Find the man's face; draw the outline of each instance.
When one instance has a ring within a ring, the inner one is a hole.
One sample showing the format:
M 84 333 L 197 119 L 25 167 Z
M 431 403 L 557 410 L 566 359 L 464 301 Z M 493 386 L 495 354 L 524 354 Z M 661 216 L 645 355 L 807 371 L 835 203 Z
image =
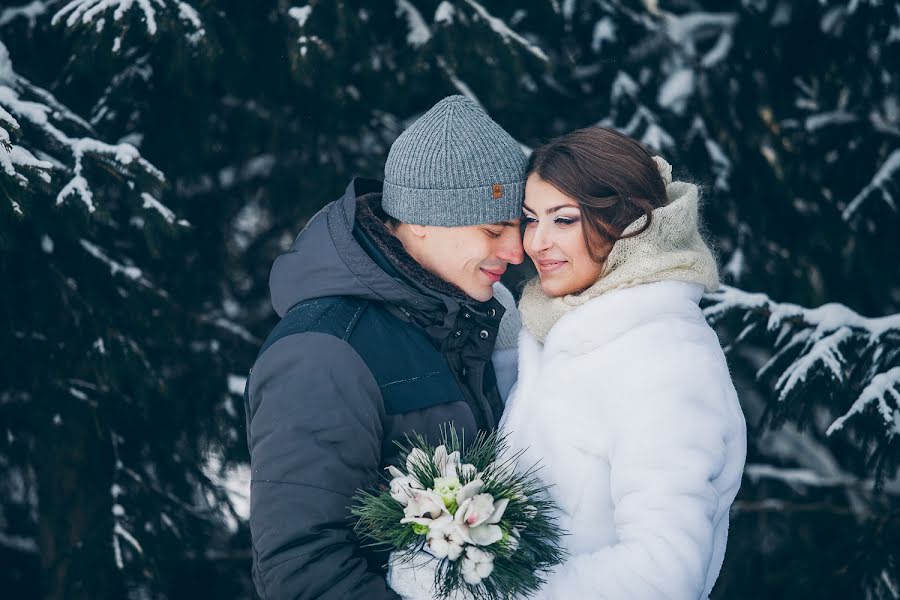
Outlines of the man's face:
M 416 231 L 416 249 L 408 248 L 415 259 L 424 267 L 436 275 L 458 287 L 475 300 L 482 301 L 490 300 L 493 294 L 492 285 L 499 280 L 509 263 L 520 264 L 524 257 L 518 219 L 506 222 L 460 227 L 412 226 Z

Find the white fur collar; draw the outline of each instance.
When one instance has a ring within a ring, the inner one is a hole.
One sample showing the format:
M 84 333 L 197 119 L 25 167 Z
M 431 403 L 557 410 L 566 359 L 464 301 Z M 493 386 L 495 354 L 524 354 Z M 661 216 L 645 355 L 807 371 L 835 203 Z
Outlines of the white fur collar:
M 527 354 L 537 351 L 546 357 L 557 353 L 584 354 L 611 341 L 626 332 L 662 316 L 678 316 L 694 319 L 703 319 L 698 303 L 704 292 L 704 285 L 679 281 L 660 281 L 612 291 L 592 299 L 568 312 L 558 320 L 548 335 L 542 348 L 541 342 L 528 329 L 523 329 L 520 339 L 520 365 L 527 362 Z

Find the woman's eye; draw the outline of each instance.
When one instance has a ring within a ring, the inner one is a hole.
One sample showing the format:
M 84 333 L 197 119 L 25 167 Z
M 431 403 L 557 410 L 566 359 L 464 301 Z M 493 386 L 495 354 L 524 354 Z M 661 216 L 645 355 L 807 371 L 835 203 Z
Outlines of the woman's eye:
M 559 217 L 554 220 L 555 223 L 565 225 L 570 225 L 576 222 L 578 220 L 576 219 L 561 217 Z
M 533 217 L 525 216 L 522 218 L 522 222 L 526 225 L 533 224 L 531 223 L 536 223 L 537 221 L 538 220 Z

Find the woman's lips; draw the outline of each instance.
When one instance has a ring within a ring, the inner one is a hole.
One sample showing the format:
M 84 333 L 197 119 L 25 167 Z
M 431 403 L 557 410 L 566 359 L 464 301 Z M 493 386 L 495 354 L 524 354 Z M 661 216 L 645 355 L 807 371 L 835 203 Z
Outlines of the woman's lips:
M 488 278 L 492 283 L 496 283 L 500 281 L 503 274 L 506 270 L 498 271 L 493 271 L 487 270 L 482 268 L 481 270 Z
M 538 270 L 543 273 L 550 273 L 555 271 L 565 265 L 567 261 L 542 260 L 537 262 Z

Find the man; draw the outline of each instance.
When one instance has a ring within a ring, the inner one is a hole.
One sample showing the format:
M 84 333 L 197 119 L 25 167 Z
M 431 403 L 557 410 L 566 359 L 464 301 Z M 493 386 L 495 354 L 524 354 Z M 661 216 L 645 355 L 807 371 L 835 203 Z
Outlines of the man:
M 393 144 L 386 164 L 384 183 L 355 178 L 342 198 L 317 213 L 297 238 L 290 252 L 276 259 L 269 279 L 273 306 L 282 319 L 264 345 L 248 380 L 246 403 L 252 475 L 250 524 L 253 544 L 253 576 L 258 591 L 263 598 L 381 599 L 397 597 L 384 580 L 385 555 L 373 556 L 354 538 L 348 507 L 356 491 L 377 485 L 384 468 L 398 459 L 396 444 L 415 432 L 436 440 L 441 426 L 451 422 L 471 440 L 478 430 L 495 429 L 503 409 L 491 358 L 504 310 L 491 291 L 509 263 L 522 263 L 523 253 L 518 225 L 524 193 L 526 159 L 517 142 L 470 100 L 457 95 L 442 100 L 413 124 Z

